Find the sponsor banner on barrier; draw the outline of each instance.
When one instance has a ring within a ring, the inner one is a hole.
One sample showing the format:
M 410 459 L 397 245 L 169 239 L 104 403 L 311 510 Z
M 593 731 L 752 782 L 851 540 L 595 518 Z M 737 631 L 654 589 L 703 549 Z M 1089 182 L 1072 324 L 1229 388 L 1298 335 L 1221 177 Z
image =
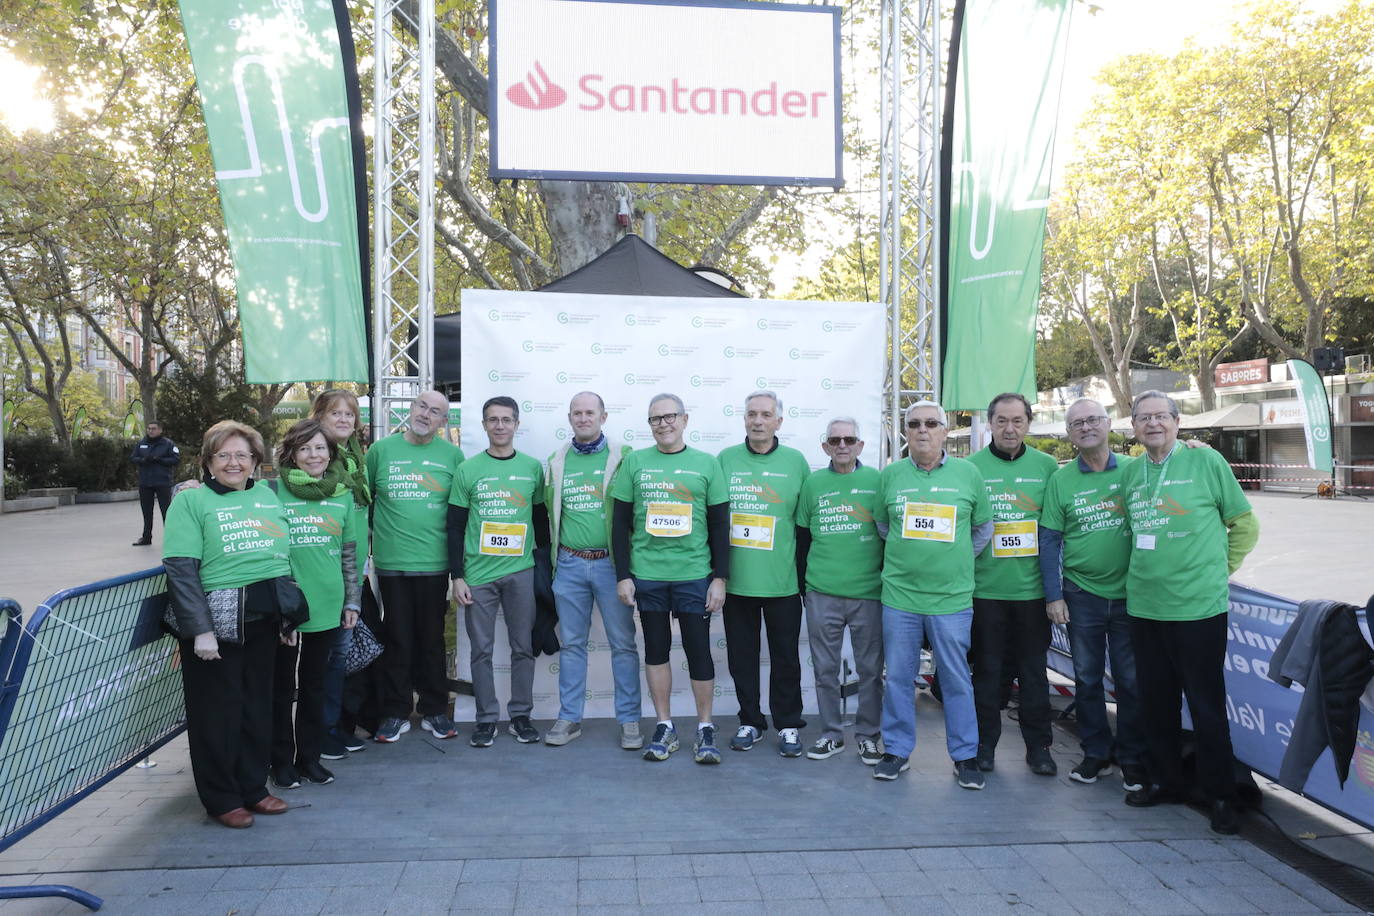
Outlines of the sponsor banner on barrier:
M 713 454 L 744 439 L 743 398 L 756 389 L 776 390 L 784 405 L 780 441 L 801 450 L 814 468 L 827 463 L 820 442 L 829 419 L 840 414 L 857 418 L 869 447 L 863 458 L 876 463 L 881 436 L 881 405 L 884 382 L 885 317 L 881 304 L 545 293 L 464 289 L 462 296 L 462 387 L 464 403 L 476 411 L 489 396 L 510 395 L 522 406 L 516 448 L 544 461 L 569 435 L 567 408 L 572 395 L 587 389 L 601 394 L 610 415 L 605 428 L 611 440 L 642 448 L 653 443 L 646 421 L 649 398 L 670 391 L 683 399 L 690 418 L 685 437 L 687 444 Z M 463 428 L 462 446 L 469 455 L 487 446 L 479 423 Z

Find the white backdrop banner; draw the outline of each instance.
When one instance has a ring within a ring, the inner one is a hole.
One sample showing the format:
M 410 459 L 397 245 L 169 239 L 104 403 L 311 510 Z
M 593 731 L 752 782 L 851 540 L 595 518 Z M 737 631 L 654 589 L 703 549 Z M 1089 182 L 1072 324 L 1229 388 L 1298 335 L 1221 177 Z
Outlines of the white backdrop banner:
M 646 421 L 649 398 L 664 391 L 682 396 L 689 414 L 688 443 L 712 454 L 743 440 L 742 398 L 757 388 L 775 389 L 784 403 L 780 440 L 802 451 L 814 468 L 827 462 L 819 443 L 831 416 L 855 416 L 870 447 L 864 457 L 877 462 L 885 363 L 885 317 L 880 304 L 738 299 L 616 296 L 465 289 L 462 298 L 462 385 L 464 416 L 462 447 L 469 456 L 486 447 L 478 413 L 486 398 L 507 394 L 522 406 L 516 448 L 544 461 L 568 437 L 567 404 L 577 391 L 594 390 L 607 402 L 607 437 L 640 448 L 653 444 Z M 587 718 L 615 716 L 609 646 L 598 614 L 594 614 L 588 649 Z M 552 720 L 558 714 L 558 658 L 542 655 L 536 662 L 534 718 Z M 727 721 L 737 710 L 726 661 L 723 625 L 717 614 L 712 631 L 719 718 Z M 503 621 L 498 623 L 494 659 L 503 719 L 509 691 L 509 647 Z M 675 635 L 672 658 L 675 708 L 686 714 L 692 708 L 685 659 Z M 810 651 L 804 624 L 800 643 L 805 711 L 816 712 Z M 469 651 L 460 608 L 457 678 L 470 681 Z M 459 696 L 454 714 L 461 722 L 475 719 L 472 698 Z M 765 642 L 759 675 L 766 712 L 769 664 Z M 646 687 L 642 692 L 644 714 L 653 714 Z

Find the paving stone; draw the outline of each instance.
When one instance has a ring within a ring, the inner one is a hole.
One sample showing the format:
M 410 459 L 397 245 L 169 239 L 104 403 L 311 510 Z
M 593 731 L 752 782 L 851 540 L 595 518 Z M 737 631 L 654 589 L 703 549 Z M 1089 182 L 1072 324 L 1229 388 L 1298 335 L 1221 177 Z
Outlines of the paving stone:
M 1006 846 L 964 846 L 960 850 L 964 857 L 976 867 L 981 868 L 1013 868 L 1027 866 L 1027 861 L 1014 848 Z
M 764 900 L 800 900 L 820 897 L 820 890 L 810 875 L 780 875 L 764 874 L 755 876 L 755 880 Z
M 637 881 L 632 878 L 617 878 L 613 879 L 579 879 L 577 886 L 579 906 L 595 906 L 599 908 L 610 905 L 625 905 L 637 908 L 639 903 Z
M 1185 863 L 1190 862 L 1184 855 L 1167 843 L 1151 842 L 1114 843 L 1116 848 L 1120 850 L 1136 862 L 1143 864 L 1162 864 Z
M 575 882 L 579 876 L 578 860 L 574 858 L 545 858 L 541 859 L 523 859 L 520 864 L 519 877 L 520 881 L 554 881 Z
M 392 885 L 380 886 L 341 886 L 333 888 L 330 896 L 325 905 L 324 911 L 332 916 L 359 916 L 384 912 L 395 895 L 395 889 Z
M 932 869 L 924 871 L 924 880 L 929 888 L 947 896 L 960 894 L 971 895 L 990 894 L 993 890 L 991 885 L 977 870 L 970 868 L 961 869 Z
M 575 878 L 571 880 L 555 881 L 529 881 L 521 879 L 518 883 L 515 903 L 517 908 L 532 907 L 543 907 L 576 906 L 579 894 L 578 883 Z
M 1131 888 L 1116 888 L 1116 890 L 1127 903 L 1154 916 L 1198 916 L 1202 911 L 1177 892 L 1168 888 L 1153 889 Z
M 1208 839 L 1191 840 L 1187 839 L 1173 839 L 1165 841 L 1166 845 L 1182 854 L 1193 863 L 1205 862 L 1237 861 L 1240 857 L 1232 843 Z
M 332 888 L 324 887 L 278 887 L 268 892 L 255 911 L 259 916 L 305 916 L 321 913 L 332 894 Z
M 733 901 L 760 901 L 764 898 L 755 878 L 749 875 L 726 875 L 728 876 L 697 877 L 698 894 L 702 902 Z
M 690 856 L 636 856 L 636 873 L 639 880 L 676 877 L 693 877 Z
M 801 853 L 802 860 L 811 874 L 827 872 L 854 872 L 863 871 L 859 860 L 853 852 L 847 851 L 814 851 Z
M 199 904 L 205 913 L 253 913 L 258 905 L 266 896 L 267 892 L 244 889 L 212 890 L 202 897 Z
M 950 847 L 946 848 L 927 848 L 911 848 L 910 855 L 917 867 L 926 870 L 942 870 L 968 868 L 972 867 L 973 863 L 964 853 L 962 849 Z
M 882 902 L 888 911 L 896 916 L 945 916 L 948 912 L 948 903 L 942 895 L 931 896 L 897 897 L 885 897 Z
M 641 905 L 648 906 L 658 906 L 681 903 L 694 903 L 701 902 L 696 879 L 689 877 L 638 878 L 638 898 Z
M 853 898 L 872 898 L 881 896 L 881 892 L 869 875 L 863 872 L 814 873 L 812 877 L 823 897 L 830 900 Z
M 1231 888 L 1214 886 L 1212 887 L 1183 887 L 1175 889 L 1178 893 L 1203 912 L 1212 916 L 1223 914 L 1240 914 L 1253 913 L 1255 905 Z
M 741 854 L 699 854 L 691 856 L 691 863 L 693 874 L 697 877 L 706 877 L 728 875 L 751 875 L 752 871 L 746 855 Z
M 756 852 L 746 854 L 746 859 L 754 875 L 773 874 L 805 874 L 810 872 L 798 852 Z
M 464 862 L 461 881 L 465 883 L 482 883 L 498 881 L 514 881 L 518 879 L 522 860 L 506 858 L 494 859 L 470 859 Z
M 451 908 L 491 909 L 502 908 L 513 908 L 516 900 L 516 882 L 485 882 L 461 883 L 457 886 L 449 903 Z
M 1052 892 L 1053 888 L 1037 870 L 1024 865 L 1020 867 L 1008 868 L 978 868 L 978 875 L 995 891 L 1002 894 L 1013 894 L 1022 895 L 1035 892 Z
M 212 887 L 213 891 L 242 889 L 266 892 L 275 887 L 285 869 L 279 866 L 252 866 L 239 868 L 226 869 Z
M 944 899 L 948 907 L 948 912 L 957 916 L 993 916 L 1013 913 L 1016 908 L 1002 897 L 994 894 L 945 894 Z
M 636 877 L 636 864 L 633 856 L 590 856 L 578 859 L 578 878 L 583 879 L 632 879 Z

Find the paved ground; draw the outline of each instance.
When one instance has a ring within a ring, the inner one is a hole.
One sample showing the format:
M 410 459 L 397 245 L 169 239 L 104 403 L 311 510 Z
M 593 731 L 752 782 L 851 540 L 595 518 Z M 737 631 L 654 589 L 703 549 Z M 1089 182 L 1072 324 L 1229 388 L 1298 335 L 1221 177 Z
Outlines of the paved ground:
M 68 883 L 104 896 L 110 913 L 419 913 L 463 910 L 552 912 L 670 907 L 672 911 L 978 913 L 1251 913 L 1356 912 L 1339 898 L 1243 839 L 1217 840 L 1200 814 L 1186 808 L 1127 809 L 1116 778 L 1083 787 L 1066 779 L 1078 752 L 1072 735 L 1057 730 L 1054 752 L 1063 774 L 1054 780 L 1030 775 L 1015 750 L 1015 724 L 1009 724 L 997 770 L 983 793 L 959 790 L 951 775 L 938 703 L 923 694 L 918 704 L 920 738 L 911 771 L 893 785 L 872 780 L 852 751 L 828 761 L 782 760 L 766 744 L 747 754 L 728 753 L 721 768 L 696 767 L 684 752 L 657 766 L 616 748 L 611 723 L 589 723 L 585 737 L 562 749 L 520 746 L 504 735 L 490 751 L 413 732 L 394 747 L 374 747 L 334 765 L 338 782 L 284 793 L 294 810 L 237 833 L 207 822 L 195 799 L 182 740 L 158 752 L 159 767 L 130 772 L 0 856 L 0 884 Z M 137 507 L 114 504 L 0 516 L 0 591 L 31 607 L 55 590 L 156 563 L 157 550 L 127 547 L 137 532 Z M 1325 595 L 1360 601 L 1374 588 L 1358 543 L 1374 505 L 1262 496 L 1254 500 L 1264 528 L 1259 549 L 1236 579 L 1297 598 L 1319 582 Z M 1289 835 L 1310 834 L 1367 866 L 1374 858 L 1371 835 L 1284 793 L 1265 803 Z M 80 912 L 76 905 L 50 901 L 0 903 L 0 914 Z

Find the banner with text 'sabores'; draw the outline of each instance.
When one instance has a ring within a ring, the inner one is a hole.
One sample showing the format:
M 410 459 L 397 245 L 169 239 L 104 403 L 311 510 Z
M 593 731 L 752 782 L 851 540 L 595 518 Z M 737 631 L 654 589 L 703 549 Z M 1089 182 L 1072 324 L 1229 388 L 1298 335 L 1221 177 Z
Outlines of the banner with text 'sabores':
M 277 0 L 180 0 L 182 19 L 197 78 L 235 270 L 247 382 L 264 383 L 310 380 L 367 381 L 368 367 L 360 213 L 365 214 L 365 187 L 360 208 L 357 180 L 366 178 L 354 165 L 362 133 L 353 129 L 360 116 L 352 43 L 343 0 L 327 3 L 281 2 Z
M 1011 390 L 1035 399 L 1034 351 L 1044 229 L 1059 98 L 1072 0 L 967 0 L 958 55 L 953 125 L 951 171 L 946 184 L 950 198 L 947 306 L 942 324 L 942 404 L 950 409 L 982 409 L 997 394 Z

